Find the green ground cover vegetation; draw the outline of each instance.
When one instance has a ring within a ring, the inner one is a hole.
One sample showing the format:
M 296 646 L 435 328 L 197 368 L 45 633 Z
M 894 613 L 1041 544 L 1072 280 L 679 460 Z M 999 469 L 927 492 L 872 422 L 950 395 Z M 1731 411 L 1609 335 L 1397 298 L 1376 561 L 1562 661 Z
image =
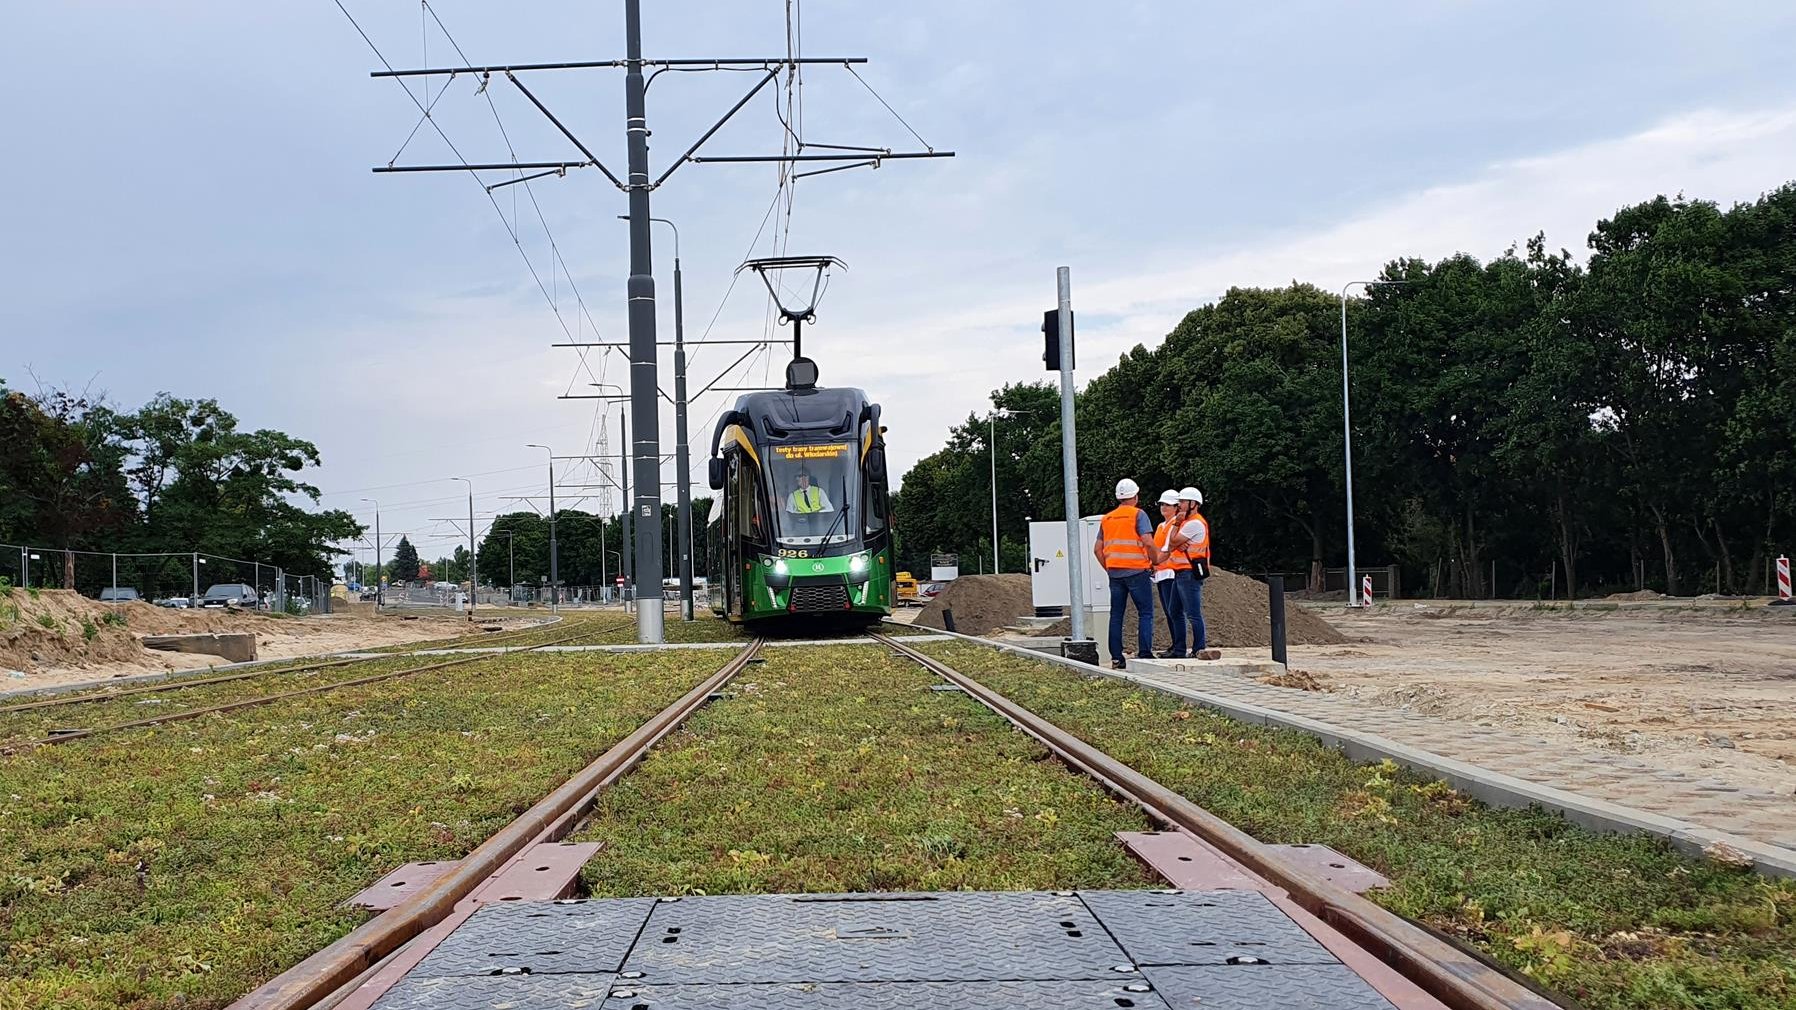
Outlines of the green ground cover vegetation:
M 606 843 L 583 873 L 592 893 L 603 896 L 689 894 L 1153 886 L 1151 877 L 1114 841 L 1114 831 L 1148 828 L 1141 812 L 1119 803 L 963 694 L 931 691 L 939 681 L 914 664 L 870 644 L 815 648 L 770 648 L 727 689 L 729 697 L 704 709 L 606 794 L 579 837 Z
M 336 905 L 404 861 L 459 857 L 709 672 L 720 658 L 707 650 L 648 656 L 593 653 L 515 655 L 143 731 L 133 731 L 0 757 L 0 1007 L 218 1008 L 356 926 L 366 915 Z
M 1593 833 L 1544 810 L 1493 809 L 1394 764 L 1358 764 L 1303 733 L 1248 726 L 1166 695 L 974 645 L 926 643 L 922 649 L 1113 755 L 1268 843 L 1326 843 L 1388 875 L 1393 888 L 1371 894 L 1375 901 L 1462 939 L 1591 1008 L 1708 1009 L 1796 1007 L 1796 884 L 1681 855 L 1658 837 Z

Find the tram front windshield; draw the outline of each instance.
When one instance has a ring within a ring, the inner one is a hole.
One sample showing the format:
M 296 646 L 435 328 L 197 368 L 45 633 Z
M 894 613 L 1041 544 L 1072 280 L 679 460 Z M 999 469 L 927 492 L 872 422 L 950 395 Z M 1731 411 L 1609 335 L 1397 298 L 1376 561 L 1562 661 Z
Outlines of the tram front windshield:
M 842 543 L 854 539 L 859 480 L 853 450 L 848 442 L 768 446 L 767 467 L 775 510 L 777 538 L 782 545 L 809 546 Z

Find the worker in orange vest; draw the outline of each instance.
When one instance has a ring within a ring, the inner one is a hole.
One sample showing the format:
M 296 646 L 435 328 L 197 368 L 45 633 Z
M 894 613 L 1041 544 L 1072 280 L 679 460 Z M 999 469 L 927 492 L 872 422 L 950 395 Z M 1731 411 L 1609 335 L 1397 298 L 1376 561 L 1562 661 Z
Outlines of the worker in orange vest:
M 1185 552 L 1169 550 L 1170 539 L 1182 526 L 1184 507 L 1176 490 L 1166 490 L 1160 497 L 1158 503 L 1162 520 L 1155 530 L 1154 539 L 1163 556 L 1156 565 L 1152 578 L 1159 597 L 1161 607 L 1168 621 L 1171 635 L 1171 648 L 1159 658 L 1186 658 L 1186 626 L 1183 589 L 1179 577 L 1189 578 L 1191 563 Z
M 1138 612 L 1138 657 L 1151 658 L 1153 597 L 1151 570 L 1161 559 L 1161 553 L 1153 538 L 1153 526 L 1145 512 L 1138 507 L 1139 487 L 1132 479 L 1124 478 L 1115 486 L 1116 508 L 1103 517 L 1094 550 L 1097 561 L 1109 574 L 1110 608 L 1108 643 L 1112 669 L 1126 669 L 1122 636 L 1125 607 L 1133 599 Z
M 1182 572 L 1175 571 L 1174 583 L 1181 595 L 1184 613 L 1191 626 L 1191 656 L 1208 660 L 1220 658 L 1220 652 L 1207 648 L 1207 633 L 1202 611 L 1202 584 L 1209 577 L 1212 548 L 1211 530 L 1202 512 L 1203 496 L 1199 489 L 1188 485 L 1178 493 L 1181 507 L 1177 530 L 1166 541 L 1167 550 L 1183 555 L 1187 564 Z

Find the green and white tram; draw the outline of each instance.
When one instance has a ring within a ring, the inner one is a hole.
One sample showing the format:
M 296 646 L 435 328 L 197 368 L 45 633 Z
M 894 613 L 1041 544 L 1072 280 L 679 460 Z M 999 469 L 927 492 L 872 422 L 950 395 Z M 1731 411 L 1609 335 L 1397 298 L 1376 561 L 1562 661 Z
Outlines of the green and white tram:
M 891 515 L 880 408 L 856 388 L 818 388 L 816 363 L 799 356 L 787 366 L 785 389 L 745 394 L 718 421 L 712 440 L 708 479 L 715 495 L 708 530 L 708 593 L 713 610 L 732 621 L 798 624 L 871 623 L 892 612 L 895 595 Z

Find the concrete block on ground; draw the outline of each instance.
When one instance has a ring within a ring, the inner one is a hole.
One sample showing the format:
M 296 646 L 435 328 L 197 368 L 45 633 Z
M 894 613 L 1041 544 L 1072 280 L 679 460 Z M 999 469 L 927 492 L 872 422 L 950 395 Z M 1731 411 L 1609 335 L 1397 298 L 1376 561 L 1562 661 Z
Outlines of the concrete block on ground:
M 1215 660 L 1179 659 L 1148 659 L 1130 658 L 1127 663 L 1127 671 L 1150 676 L 1167 672 L 1179 673 L 1188 672 L 1200 672 L 1232 675 L 1251 680 L 1264 676 L 1278 675 L 1285 672 L 1285 666 L 1269 659 L 1235 656 L 1226 656 Z
M 141 637 L 141 642 L 145 648 L 154 650 L 218 656 L 232 662 L 246 662 L 255 660 L 257 656 L 257 643 L 255 633 L 221 633 L 214 634 L 154 635 Z

